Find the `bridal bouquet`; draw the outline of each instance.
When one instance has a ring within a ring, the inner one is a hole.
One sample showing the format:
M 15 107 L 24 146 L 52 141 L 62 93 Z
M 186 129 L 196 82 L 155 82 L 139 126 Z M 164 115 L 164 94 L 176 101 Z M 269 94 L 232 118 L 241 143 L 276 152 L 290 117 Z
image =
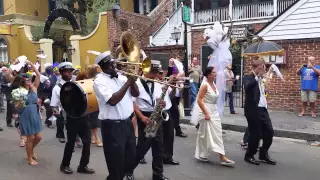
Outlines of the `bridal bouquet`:
M 24 88 L 19 88 L 12 91 L 12 102 L 18 110 L 19 109 L 20 109 L 26 106 L 26 102 L 28 93 L 28 90 Z

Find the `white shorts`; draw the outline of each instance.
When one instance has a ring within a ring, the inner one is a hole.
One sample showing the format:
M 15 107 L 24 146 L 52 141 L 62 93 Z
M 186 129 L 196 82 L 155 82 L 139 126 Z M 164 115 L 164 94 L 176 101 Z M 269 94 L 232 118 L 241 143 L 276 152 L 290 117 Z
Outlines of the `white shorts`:
M 316 101 L 317 97 L 317 93 L 316 91 L 302 90 L 301 91 L 301 101 L 304 102 L 308 102 L 308 101 L 312 103 Z

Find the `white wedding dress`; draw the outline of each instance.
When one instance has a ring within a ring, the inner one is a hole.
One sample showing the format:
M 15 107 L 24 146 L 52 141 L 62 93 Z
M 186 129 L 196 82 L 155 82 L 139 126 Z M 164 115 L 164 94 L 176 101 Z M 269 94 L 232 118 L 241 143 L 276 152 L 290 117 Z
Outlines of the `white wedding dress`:
M 205 95 L 203 100 L 206 108 L 209 112 L 210 116 L 210 120 L 205 120 L 205 116 L 203 112 L 201 110 L 197 112 L 197 115 L 198 121 L 200 125 L 198 132 L 196 144 L 195 158 L 200 160 L 209 158 L 208 157 L 210 152 L 212 151 L 220 154 L 225 155 L 225 153 L 222 135 L 222 128 L 221 119 L 218 112 L 217 105 L 218 93 L 212 89 L 210 85 L 206 82 L 204 82 L 203 85 L 206 84 L 207 86 L 207 92 Z

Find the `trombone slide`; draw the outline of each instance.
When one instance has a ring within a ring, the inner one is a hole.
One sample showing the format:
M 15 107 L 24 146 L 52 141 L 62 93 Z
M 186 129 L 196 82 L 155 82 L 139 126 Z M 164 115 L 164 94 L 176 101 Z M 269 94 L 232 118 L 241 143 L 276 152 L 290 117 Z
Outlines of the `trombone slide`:
M 125 75 L 138 77 L 138 78 L 149 81 L 155 82 L 161 84 L 167 85 L 174 88 L 182 89 L 181 87 L 169 84 L 165 82 L 160 81 L 148 78 L 141 76 L 131 73 L 125 71 L 117 70 L 116 71 Z

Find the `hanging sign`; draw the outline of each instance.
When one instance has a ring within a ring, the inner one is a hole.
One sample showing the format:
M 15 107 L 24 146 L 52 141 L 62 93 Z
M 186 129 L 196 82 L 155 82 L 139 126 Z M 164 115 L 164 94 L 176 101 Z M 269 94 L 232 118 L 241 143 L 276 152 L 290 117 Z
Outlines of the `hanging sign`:
M 0 24 L 0 34 L 3 35 L 10 35 L 11 33 L 11 28 L 9 24 Z

